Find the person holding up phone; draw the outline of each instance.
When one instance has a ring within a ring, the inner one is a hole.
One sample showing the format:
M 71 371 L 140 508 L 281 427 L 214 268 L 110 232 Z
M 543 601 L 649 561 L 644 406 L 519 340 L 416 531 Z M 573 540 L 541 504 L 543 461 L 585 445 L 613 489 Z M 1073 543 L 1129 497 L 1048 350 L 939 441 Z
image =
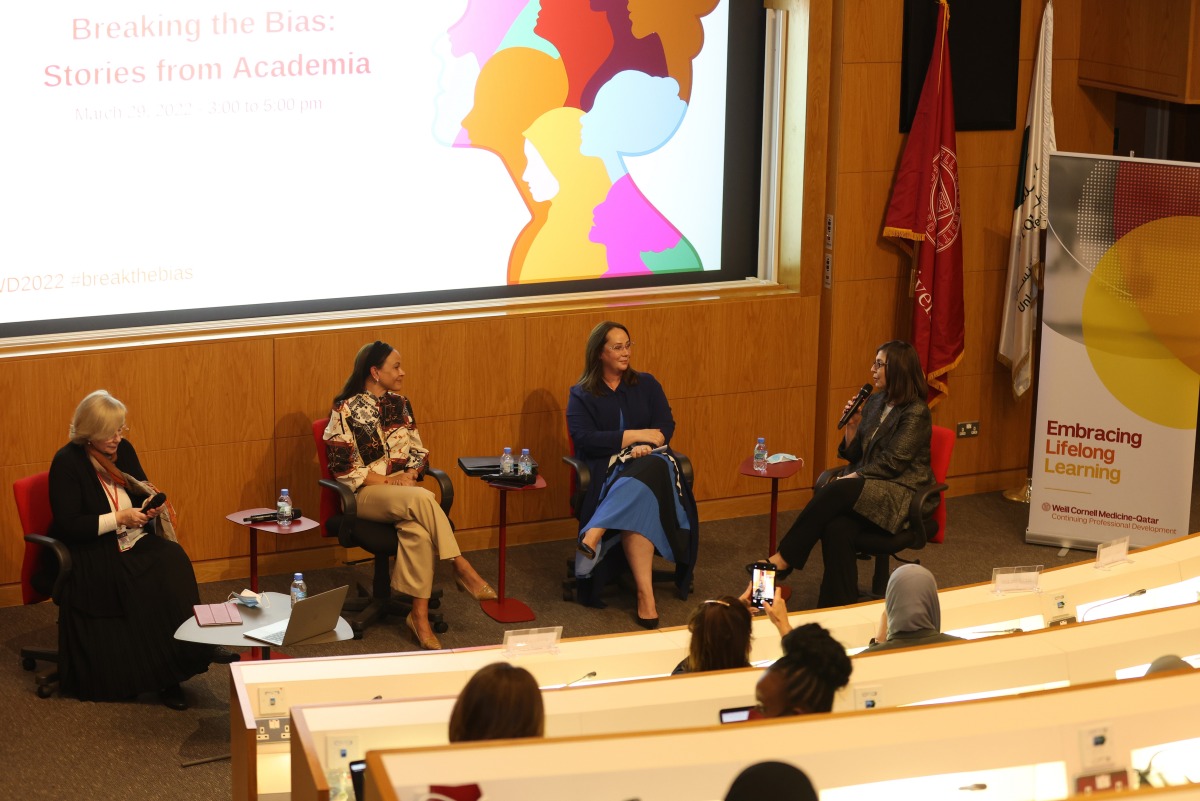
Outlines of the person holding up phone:
M 55 454 L 49 471 L 49 492 L 53 521 L 48 534 L 69 546 L 73 567 L 62 597 L 59 624 L 60 687 L 64 693 L 95 701 L 123 700 L 145 692 L 158 691 L 163 704 L 179 711 L 188 707 L 180 682 L 206 670 L 210 662 L 235 662 L 238 656 L 222 648 L 175 640 L 174 633 L 200 600 L 191 560 L 162 522 L 166 497 L 148 482 L 133 445 L 127 439 L 126 406 L 107 392 L 99 389 L 85 397 L 76 409 L 71 427 L 71 441 Z
M 870 368 L 875 391 L 848 420 L 837 455 L 850 463 L 836 479 L 818 488 L 769 559 L 777 568 L 776 581 L 784 581 L 794 568 L 802 569 L 817 542 L 821 541 L 824 570 L 818 601 L 819 608 L 857 603 L 858 597 L 856 549 L 880 540 L 890 542 L 906 525 L 914 492 L 935 480 L 930 465 L 931 413 L 927 405 L 927 385 L 918 354 L 911 344 L 894 339 L 879 346 Z M 921 513 L 930 517 L 941 498 L 933 492 Z M 851 411 L 857 399 L 849 400 L 843 413 Z

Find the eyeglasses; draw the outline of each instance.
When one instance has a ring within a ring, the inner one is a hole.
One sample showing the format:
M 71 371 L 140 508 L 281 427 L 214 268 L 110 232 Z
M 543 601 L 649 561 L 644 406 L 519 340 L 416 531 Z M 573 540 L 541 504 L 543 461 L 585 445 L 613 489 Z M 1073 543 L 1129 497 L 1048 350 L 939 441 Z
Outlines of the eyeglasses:
M 623 344 L 616 344 L 607 346 L 607 349 L 614 353 L 631 352 L 634 347 L 634 342 L 631 341 Z
M 888 363 L 877 360 L 876 359 L 873 363 L 873 366 L 876 370 L 886 368 L 887 364 Z
M 130 430 L 129 426 L 123 425 L 114 432 L 106 437 L 102 440 L 110 440 L 117 437 L 124 438 L 129 434 Z

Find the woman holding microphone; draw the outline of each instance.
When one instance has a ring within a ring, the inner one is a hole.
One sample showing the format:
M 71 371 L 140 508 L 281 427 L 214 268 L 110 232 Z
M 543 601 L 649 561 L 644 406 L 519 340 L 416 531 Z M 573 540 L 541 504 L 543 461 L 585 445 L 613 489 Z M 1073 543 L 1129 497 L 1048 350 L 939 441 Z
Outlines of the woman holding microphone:
M 930 442 L 932 427 L 925 378 L 916 350 L 907 342 L 892 340 L 878 347 L 871 368 L 874 392 L 848 420 L 837 455 L 850 463 L 837 478 L 817 490 L 769 559 L 777 568 L 777 579 L 782 580 L 796 567 L 802 570 L 815 544 L 821 540 L 824 568 L 818 603 L 819 608 L 855 603 L 858 599 L 856 549 L 877 540 L 889 541 L 906 526 L 912 498 L 917 490 L 935 480 L 930 465 Z M 940 499 L 937 493 L 931 495 L 922 515 L 931 515 Z M 854 403 L 853 399 L 845 406 L 848 412 Z

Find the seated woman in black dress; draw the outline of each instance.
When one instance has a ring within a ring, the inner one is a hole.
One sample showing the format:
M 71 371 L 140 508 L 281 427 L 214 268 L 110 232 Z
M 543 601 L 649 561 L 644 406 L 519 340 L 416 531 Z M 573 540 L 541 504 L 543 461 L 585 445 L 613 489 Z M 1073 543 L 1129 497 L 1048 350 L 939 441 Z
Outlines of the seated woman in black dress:
M 681 597 L 686 598 L 694 565 L 698 528 L 695 501 L 666 445 L 674 433 L 675 424 L 663 388 L 653 376 L 630 368 L 632 345 L 627 328 L 617 323 L 604 321 L 593 329 L 586 344 L 584 370 L 578 383 L 570 389 L 567 411 L 568 429 L 577 455 L 587 463 L 593 477 L 580 511 L 581 528 L 576 561 L 576 576 L 593 580 L 581 586 L 580 601 L 591 606 L 603 606 L 598 596 L 614 562 L 607 557 L 621 550 L 631 569 L 637 589 L 637 623 L 648 629 L 659 625 L 652 585 L 652 560 L 656 553 L 676 564 L 676 584 Z
M 916 350 L 907 342 L 893 340 L 878 347 L 871 369 L 876 391 L 847 423 L 837 456 L 851 463 L 840 476 L 816 491 L 780 543 L 778 552 L 769 558 L 779 569 L 777 579 L 782 581 L 793 568 L 803 568 L 816 542 L 821 541 L 824 572 L 817 606 L 828 607 L 854 603 L 858 600 L 856 550 L 877 541 L 889 542 L 905 528 L 914 491 L 934 481 L 930 463 L 930 442 L 932 426 L 925 379 Z M 921 513 L 928 518 L 939 503 L 939 494 L 933 493 Z
M 67 544 L 72 556 L 72 570 L 62 598 L 59 621 L 60 683 L 63 691 L 85 700 L 105 701 L 127 699 L 144 692 L 158 691 L 165 706 L 186 710 L 187 703 L 179 683 L 206 670 L 210 661 L 231 662 L 237 657 L 224 649 L 175 640 L 174 633 L 200 600 L 192 566 L 186 552 L 155 523 L 164 509 L 142 511 L 140 507 L 156 489 L 148 483 L 133 446 L 125 437 L 126 406 L 101 389 L 86 396 L 76 409 L 71 427 L 71 441 L 54 455 L 49 474 L 49 496 L 54 520 L 48 534 Z

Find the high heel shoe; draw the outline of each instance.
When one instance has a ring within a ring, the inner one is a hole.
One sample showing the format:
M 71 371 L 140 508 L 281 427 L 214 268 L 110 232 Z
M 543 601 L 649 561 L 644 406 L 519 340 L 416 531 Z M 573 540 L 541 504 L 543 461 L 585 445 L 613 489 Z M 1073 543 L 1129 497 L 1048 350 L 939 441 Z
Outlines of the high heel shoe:
M 480 590 L 471 593 L 462 578 L 455 577 L 455 581 L 457 587 L 460 592 L 469 592 L 477 601 L 498 600 L 498 595 L 494 588 L 485 582 Z
M 411 611 L 406 618 L 406 622 L 408 627 L 421 647 L 427 650 L 442 650 L 442 646 L 435 635 L 431 634 L 426 637 L 422 637 L 419 633 L 413 620 L 413 614 Z
M 635 618 L 638 625 L 645 629 L 652 630 L 658 628 L 660 620 L 658 616 L 651 618 L 643 618 L 635 612 Z
M 583 555 L 583 559 L 577 559 L 576 568 L 575 572 L 576 576 L 583 577 L 589 576 L 599 561 L 602 545 L 602 541 L 597 543 L 596 547 L 594 548 L 579 540 L 577 544 L 577 551 Z

